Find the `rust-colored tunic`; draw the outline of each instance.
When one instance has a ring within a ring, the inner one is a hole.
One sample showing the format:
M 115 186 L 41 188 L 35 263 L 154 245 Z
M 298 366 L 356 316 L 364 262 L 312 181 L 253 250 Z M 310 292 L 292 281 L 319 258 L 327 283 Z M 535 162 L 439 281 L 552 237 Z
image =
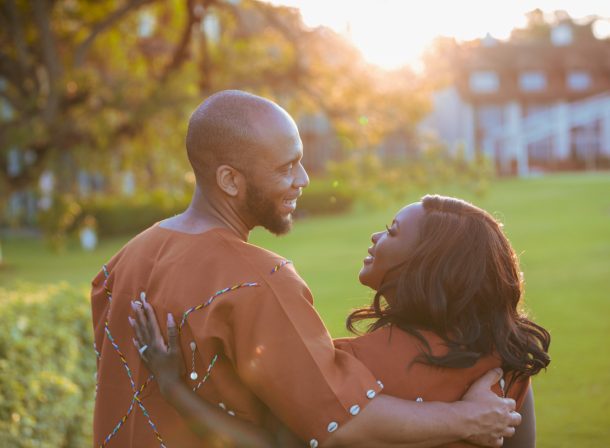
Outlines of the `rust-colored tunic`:
M 309 445 L 314 438 L 320 443 L 335 429 L 351 418 L 355 407 L 363 409 L 382 388 L 367 368 L 352 355 L 336 349 L 313 304 L 310 292 L 291 264 L 278 255 L 242 241 L 229 230 L 215 229 L 195 236 L 162 228 L 157 224 L 137 236 L 115 255 L 93 281 L 92 306 L 96 350 L 98 357 L 98 383 L 94 419 L 94 446 L 202 448 L 202 442 L 193 435 L 179 415 L 162 399 L 155 381 L 142 363 L 132 342 L 132 330 L 129 325 L 130 303 L 145 291 L 148 300 L 154 307 L 166 337 L 166 313 L 172 312 L 181 330 L 181 340 L 187 371 L 191 373 L 193 358 L 197 380 L 187 379 L 200 396 L 237 416 L 264 426 L 268 423 L 269 410 Z M 195 341 L 195 352 L 191 351 L 190 342 Z
M 439 368 L 420 363 L 410 363 L 421 353 L 421 342 L 413 336 L 395 327 L 388 326 L 356 338 L 343 338 L 335 340 L 335 346 L 354 355 L 369 367 L 378 380 L 382 381 L 385 394 L 408 400 L 453 402 L 461 399 L 472 383 L 488 371 L 501 365 L 499 357 L 488 356 L 481 359 L 470 368 Z M 506 392 L 506 396 L 516 400 L 518 410 L 521 406 L 529 385 L 529 380 L 517 381 Z M 435 355 L 446 353 L 446 348 L 439 337 L 431 332 L 422 332 Z M 466 442 L 442 445 L 451 448 L 476 446 Z M 500 387 L 495 385 L 494 390 L 498 395 L 502 394 Z

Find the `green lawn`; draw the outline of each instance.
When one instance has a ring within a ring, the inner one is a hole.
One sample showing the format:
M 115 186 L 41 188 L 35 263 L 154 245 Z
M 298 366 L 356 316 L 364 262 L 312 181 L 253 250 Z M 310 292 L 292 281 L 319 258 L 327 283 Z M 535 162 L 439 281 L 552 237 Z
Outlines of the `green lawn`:
M 526 295 L 528 306 L 536 320 L 550 330 L 553 340 L 551 348 L 552 363 L 548 371 L 534 380 L 540 448 L 576 447 L 605 448 L 610 446 L 610 275 L 610 175 L 606 173 L 593 174 L 561 175 L 519 180 L 503 180 L 495 183 L 486 197 L 478 198 L 450 189 L 435 190 L 436 193 L 461 195 L 499 216 L 521 259 L 526 281 Z M 346 335 L 343 322 L 350 308 L 367 302 L 372 294 L 357 283 L 357 274 L 369 243 L 370 234 L 391 220 L 398 206 L 389 210 L 357 211 L 345 216 L 299 221 L 290 235 L 278 239 L 262 231 L 253 232 L 252 241 L 290 258 L 314 292 L 317 308 L 334 336 Z M 79 286 L 87 283 L 104 261 L 124 243 L 125 239 L 106 240 L 95 252 L 85 253 L 74 247 L 59 255 L 51 255 L 38 241 L 18 240 L 5 241 L 3 247 L 8 267 L 0 269 L 0 285 L 11 287 L 21 280 L 43 284 L 64 280 Z M 416 195 L 404 201 L 416 200 Z

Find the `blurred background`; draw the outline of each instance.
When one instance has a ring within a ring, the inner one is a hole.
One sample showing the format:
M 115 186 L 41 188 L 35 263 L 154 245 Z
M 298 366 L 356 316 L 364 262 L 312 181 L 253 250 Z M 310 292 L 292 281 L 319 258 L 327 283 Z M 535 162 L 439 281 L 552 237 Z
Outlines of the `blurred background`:
M 185 156 L 184 137 L 190 112 L 211 93 L 235 87 L 274 99 L 294 116 L 300 130 L 311 184 L 300 200 L 294 232 L 279 239 L 256 229 L 251 240 L 291 259 L 314 293 L 316 305 L 333 336 L 345 336 L 344 320 L 350 309 L 367 303 L 373 295 L 356 281 L 372 232 L 383 228 L 400 207 L 430 192 L 467 198 L 500 218 L 520 258 L 526 281 L 526 306 L 530 315 L 552 333 L 551 367 L 534 379 L 540 447 L 610 447 L 610 231 L 610 3 L 591 1 L 427 1 L 420 4 L 395 0 L 289 0 L 268 2 L 253 0 L 1 0 L 0 5 L 0 315 L 0 447 L 89 447 L 96 368 L 88 298 L 89 282 L 107 260 L 131 237 L 160 219 L 181 212 L 188 204 L 195 181 Z

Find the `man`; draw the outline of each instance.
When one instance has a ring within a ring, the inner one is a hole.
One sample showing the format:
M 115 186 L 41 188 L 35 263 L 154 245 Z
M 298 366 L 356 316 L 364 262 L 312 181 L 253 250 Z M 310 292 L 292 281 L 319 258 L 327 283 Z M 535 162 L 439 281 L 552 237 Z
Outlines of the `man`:
M 224 91 L 211 96 L 192 114 L 186 138 L 187 153 L 197 179 L 191 206 L 183 213 L 158 223 L 130 241 L 93 280 L 92 302 L 96 349 L 98 356 L 98 385 L 94 422 L 94 444 L 100 446 L 140 447 L 144 446 L 199 447 L 202 443 L 189 432 L 185 421 L 161 398 L 157 385 L 138 358 L 138 352 L 132 345 L 128 318 L 131 302 L 144 291 L 160 316 L 172 313 L 177 319 L 192 387 L 202 398 L 237 416 L 273 431 L 271 413 L 311 446 L 390 446 L 400 442 L 405 446 L 428 446 L 464 438 L 491 446 L 501 446 L 503 436 L 511 436 L 520 419 L 511 400 L 502 399 L 479 385 L 471 390 L 467 400 L 452 404 L 407 402 L 381 395 L 383 387 L 357 359 L 333 347 L 332 341 L 314 308 L 311 294 L 290 263 L 277 255 L 247 243 L 249 231 L 258 224 L 279 235 L 289 230 L 298 198 L 310 180 L 301 164 L 302 144 L 295 123 L 285 111 L 271 101 L 241 91 Z M 484 381 L 497 380 L 500 376 L 492 372 Z

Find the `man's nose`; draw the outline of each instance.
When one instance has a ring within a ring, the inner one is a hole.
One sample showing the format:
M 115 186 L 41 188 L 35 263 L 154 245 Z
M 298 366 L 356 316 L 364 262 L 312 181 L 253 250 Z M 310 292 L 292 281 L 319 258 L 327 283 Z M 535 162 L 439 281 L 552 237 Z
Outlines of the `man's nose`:
M 305 169 L 301 163 L 299 162 L 298 166 L 298 170 L 294 181 L 294 186 L 300 188 L 304 188 L 308 186 L 310 181 L 307 173 Z

